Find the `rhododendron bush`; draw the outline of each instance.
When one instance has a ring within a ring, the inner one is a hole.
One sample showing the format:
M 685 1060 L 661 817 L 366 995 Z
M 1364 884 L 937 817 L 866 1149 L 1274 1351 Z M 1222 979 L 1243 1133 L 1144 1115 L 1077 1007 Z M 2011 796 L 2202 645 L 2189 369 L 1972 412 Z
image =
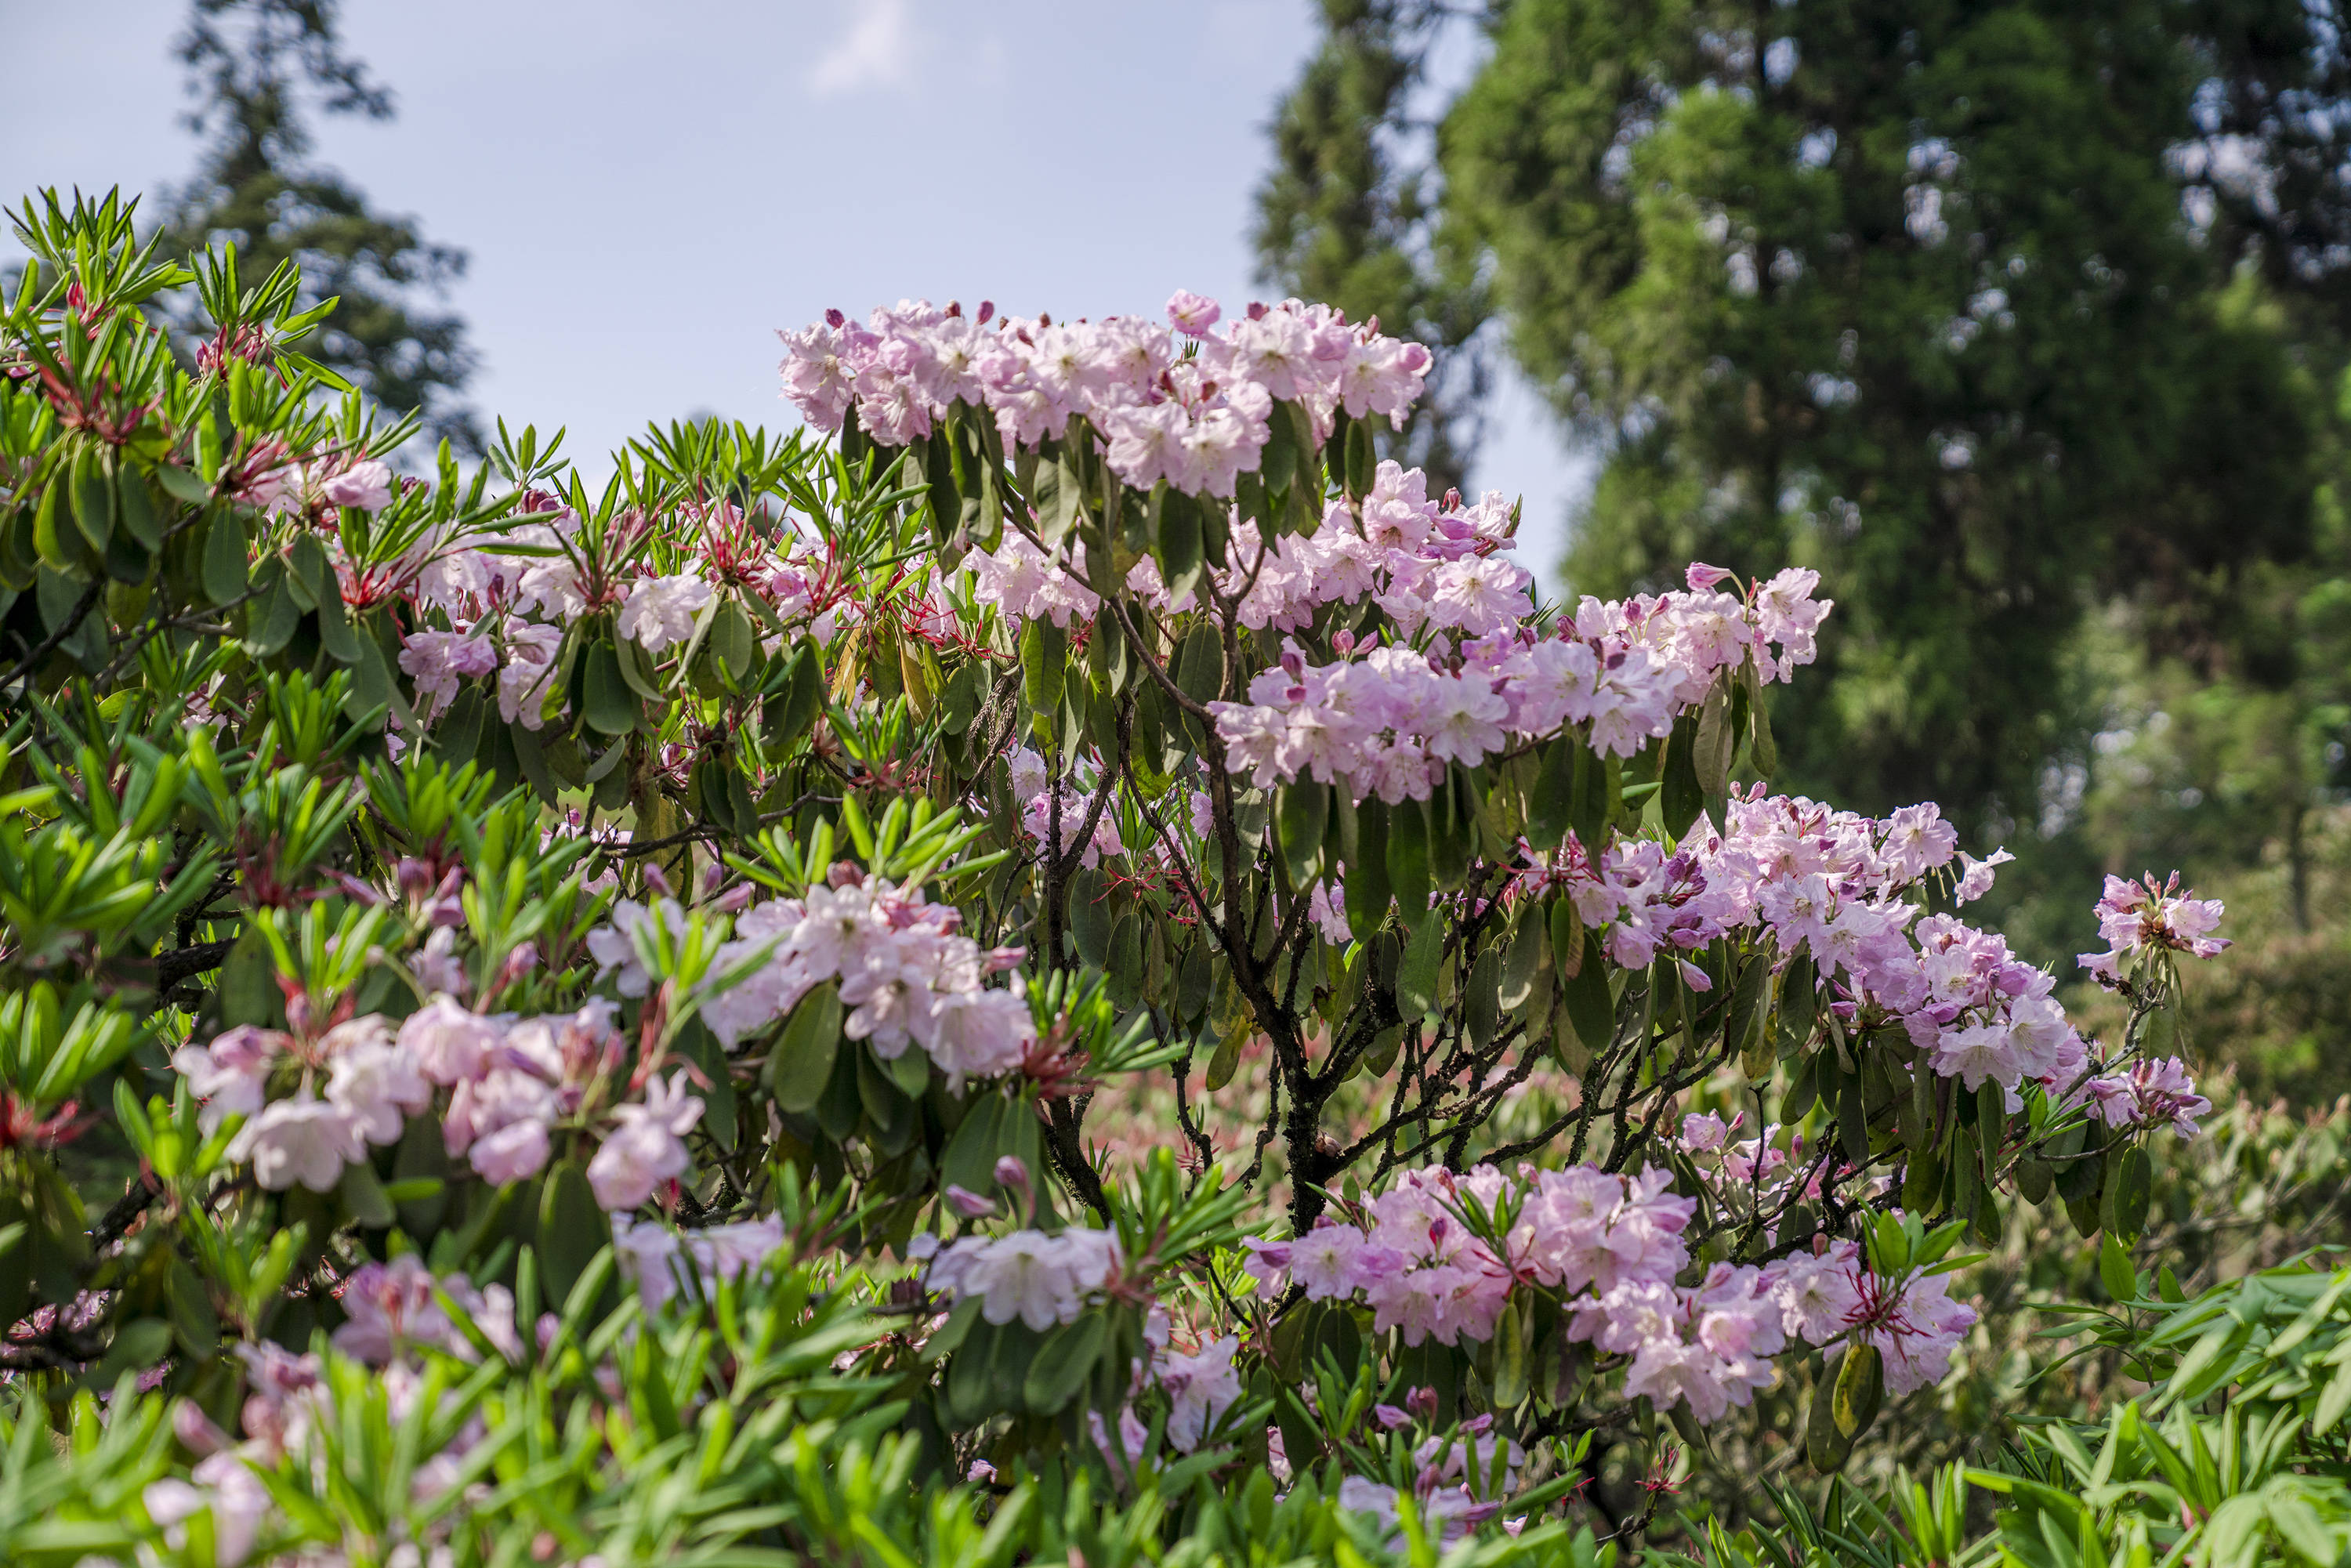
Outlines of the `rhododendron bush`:
M 1505 497 L 1437 494 L 1376 448 L 1420 392 L 1427 353 L 1321 306 L 1173 299 L 1164 314 L 1081 322 L 911 303 L 784 333 L 783 389 L 806 427 L 783 440 L 716 423 L 669 426 L 587 469 L 526 428 L 474 473 L 419 452 L 308 360 L 295 277 L 142 251 L 120 205 L 48 200 L 18 219 L 35 256 L 0 335 L 0 1360 L 37 1418 L 120 1458 L 121 1500 L 75 1552 L 485 1560 L 514 1518 L 535 1561 L 849 1545 L 849 1515 L 930 1487 L 904 1526 L 950 1555 L 1059 1554 L 1209 1525 L 1370 1556 L 1469 1535 L 1499 1553 L 1580 1563 L 1649 1525 L 1667 1485 L 1611 1506 L 1591 1486 L 1607 1453 L 1651 1469 L 1762 1394 L 1804 1398 L 1803 1456 L 1834 1471 L 1883 1408 L 1943 1379 L 1976 1313 L 1953 1270 L 2023 1206 L 2054 1205 L 2121 1259 L 2146 1220 L 2151 1139 L 2194 1135 L 2205 1106 L 2172 1044 L 2182 959 L 2217 951 L 2220 909 L 2159 879 L 2109 882 L 2085 974 L 2116 993 L 2126 1025 L 2086 1040 L 2037 969 L 1966 916 L 2005 855 L 1967 853 L 1931 802 L 1876 820 L 1772 790 L 1771 687 L 1801 675 L 1832 602 L 1800 566 L 1752 581 L 1699 563 L 1663 595 L 1539 603 Z M 718 1502 L 660 1502 L 645 1477 L 668 1467 Z M 1151 1093 L 1173 1109 L 1147 1136 L 1118 1110 Z

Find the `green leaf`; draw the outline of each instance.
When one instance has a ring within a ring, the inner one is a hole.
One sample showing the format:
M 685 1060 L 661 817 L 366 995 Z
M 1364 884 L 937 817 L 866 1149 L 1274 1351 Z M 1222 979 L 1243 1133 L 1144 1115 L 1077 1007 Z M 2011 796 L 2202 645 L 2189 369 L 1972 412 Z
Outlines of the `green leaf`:
M 317 608 L 329 598 L 340 600 L 340 587 L 331 563 L 319 537 L 314 533 L 306 531 L 298 537 L 287 553 L 287 568 L 301 589 L 305 608 Z
M 958 1347 L 948 1359 L 944 1386 L 949 1416 L 956 1427 L 967 1428 L 978 1425 L 993 1412 L 990 1386 L 990 1364 L 1005 1331 L 997 1325 L 983 1322 L 974 1323 Z
M 1726 794 L 1736 738 L 1730 727 L 1728 685 L 1718 683 L 1703 705 L 1694 734 L 1693 764 L 1698 785 L 1707 798 L 1719 798 Z
M 1553 959 L 1544 911 L 1538 907 L 1520 918 L 1508 946 L 1500 969 L 1500 982 L 1497 998 L 1499 1008 L 1514 1013 L 1531 1000 L 1542 968 Z
M 1395 805 L 1389 811 L 1385 860 L 1388 877 L 1402 921 L 1415 930 L 1428 923 L 1429 903 L 1432 887 L 1430 870 L 1430 838 L 1427 803 L 1407 800 Z
M 954 1185 L 985 1197 L 994 1197 L 998 1190 L 994 1175 L 1002 1119 L 1008 1114 L 1027 1114 L 1025 1108 L 1009 1106 L 999 1094 L 988 1092 L 970 1105 L 940 1157 L 941 1186 Z
M 199 507 L 208 504 L 212 498 L 212 486 L 199 475 L 190 469 L 167 464 L 156 469 L 155 478 L 171 497 L 190 507 Z
M 1084 1385 L 1101 1354 L 1108 1333 L 1108 1322 L 1103 1311 L 1084 1311 L 1074 1322 L 1062 1325 L 1049 1335 L 1028 1368 L 1022 1385 L 1023 1403 L 1033 1415 L 1053 1415 L 1064 1408 Z
M 396 1216 L 392 1200 L 371 1165 L 363 1162 L 345 1166 L 337 1188 L 342 1214 L 350 1221 L 369 1229 L 387 1229 L 395 1223 Z
M 2046 1161 L 2036 1158 L 2021 1160 L 2014 1170 L 2018 1193 L 2028 1202 L 2037 1207 L 2047 1201 L 2053 1186 L 2053 1169 Z
M 207 524 L 201 575 L 204 594 L 215 605 L 227 605 L 246 591 L 249 569 L 244 522 L 236 509 L 224 506 L 214 508 Z
M 633 638 L 619 637 L 610 645 L 615 656 L 615 666 L 625 685 L 637 697 L 659 706 L 666 703 L 667 696 L 650 655 Z
M 268 562 L 266 591 L 246 605 L 247 625 L 246 643 L 256 655 L 266 658 L 283 651 L 298 627 L 303 608 L 297 600 L 292 579 L 280 561 Z
M 1343 883 L 1345 909 L 1353 937 L 1368 941 L 1385 921 L 1393 897 L 1387 865 L 1390 811 L 1385 802 L 1373 798 L 1353 808 L 1354 844 L 1349 852 Z
M 113 487 L 99 455 L 94 448 L 84 447 L 75 455 L 70 471 L 69 484 L 74 522 L 94 556 L 104 556 L 113 533 L 115 499 Z
M 1584 928 L 1579 910 L 1570 896 L 1555 897 L 1549 907 L 1547 921 L 1552 959 L 1562 980 L 1573 980 L 1581 972 L 1585 961 Z
M 585 647 L 581 659 L 582 679 L 581 711 L 588 727 L 608 737 L 626 734 L 636 727 L 639 715 L 639 700 L 622 674 L 619 656 L 611 642 L 597 641 Z
M 987 692 L 987 680 L 985 669 L 979 660 L 972 659 L 959 664 L 948 678 L 943 690 L 939 710 L 943 727 L 947 734 L 959 736 L 967 732 L 977 716 Z
M 1937 1150 L 1930 1145 L 1913 1148 L 1908 1152 L 1901 1200 L 1906 1208 L 1923 1217 L 1932 1217 L 1938 1204 L 1943 1182 L 1943 1170 Z
M 1447 922 L 1429 919 L 1419 922 L 1405 947 L 1398 968 L 1395 988 L 1399 1011 L 1407 1022 L 1435 1010 Z
M 1203 618 L 1186 635 L 1178 651 L 1172 674 L 1178 689 L 1197 704 L 1217 699 L 1222 677 L 1223 649 L 1213 627 Z
M 1882 1402 L 1885 1388 L 1881 1354 L 1875 1344 L 1850 1343 L 1843 1359 L 1832 1396 L 1832 1418 L 1839 1434 L 1849 1439 L 1857 1438 L 1873 1422 Z
M 1780 985 L 1779 1033 L 1782 1055 L 1802 1050 L 1810 1040 L 1815 1020 L 1817 1001 L 1814 967 L 1809 954 L 1801 954 L 1789 962 Z
M 768 1060 L 770 1086 L 779 1108 L 794 1113 L 814 1110 L 831 1079 L 841 1035 L 841 1008 L 836 986 L 830 980 L 808 993 L 795 1008 Z
M 2332 1568 L 2343 1555 L 2335 1538 L 2331 1536 L 2315 1510 L 2302 1498 L 2281 1492 L 2271 1496 L 2266 1505 L 2269 1518 L 2281 1540 L 2317 1568 Z
M 1020 632 L 1019 645 L 1026 700 L 1032 712 L 1040 715 L 1053 714 L 1061 706 L 1068 664 L 1066 637 L 1062 630 L 1042 616 L 1025 622 Z
M 1840 1077 L 1834 1106 L 1840 1141 L 1849 1163 L 1857 1167 L 1866 1166 L 1869 1156 L 1868 1124 L 1865 1086 L 1858 1074 Z
M 2338 1366 L 2318 1399 L 2311 1421 L 2311 1433 L 2314 1437 L 2325 1437 L 2341 1420 L 2346 1409 L 2351 1407 L 2351 1361 Z
M 114 505 L 117 521 L 122 530 L 152 556 L 162 549 L 162 529 L 157 517 L 152 493 L 134 465 L 125 463 L 117 467 Z
M 611 1236 L 611 1228 L 579 1161 L 568 1159 L 557 1165 L 546 1176 L 539 1194 L 537 1257 L 550 1300 L 562 1302 Z
M 1528 800 L 1527 828 L 1530 841 L 1535 849 L 1546 851 L 1557 846 L 1575 822 L 1576 787 L 1579 767 L 1585 749 L 1571 736 L 1562 736 L 1545 747 L 1534 788 Z
M 248 1024 L 266 1028 L 281 1027 L 284 1018 L 284 1001 L 276 981 L 276 969 L 269 946 L 257 927 L 248 925 L 231 948 L 221 970 L 218 996 L 223 1022 L 231 1027 Z
M 1205 538 L 1198 503 L 1191 497 L 1169 488 L 1159 497 L 1157 546 L 1164 583 L 1171 598 L 1178 600 L 1196 587 L 1205 569 Z
M 2128 1253 L 2112 1231 L 2108 1229 L 2102 1239 L 2098 1267 L 2100 1280 L 2110 1298 L 2118 1303 L 2137 1300 L 2137 1279 Z
M 2108 1181 L 2102 1219 L 2107 1228 L 2126 1242 L 2137 1240 L 2143 1231 L 2149 1205 L 2152 1177 L 2150 1158 L 2142 1145 L 2135 1145 L 2122 1154 Z
M 1098 969 L 1106 966 L 1113 928 L 1113 912 L 1108 902 L 1106 880 L 1101 871 L 1081 869 L 1066 884 L 1066 924 L 1081 961 Z M 1062 831 L 1069 831 L 1071 827 L 1065 821 Z
M 1584 1048 L 1596 1054 L 1605 1050 L 1613 1040 L 1615 1028 L 1615 1008 L 1597 934 L 1586 930 L 1582 963 L 1573 976 L 1564 977 L 1561 995 L 1570 1025 Z
M 1835 1385 L 1825 1377 L 1816 1384 L 1809 1407 L 1805 1440 L 1806 1459 L 1817 1472 L 1829 1475 L 1840 1469 L 1851 1453 L 1855 1437 L 1839 1427 L 1834 1413 Z
M 1759 777 L 1768 780 L 1775 774 L 1778 761 L 1775 741 L 1769 716 L 1769 706 L 1763 685 L 1750 668 L 1747 673 L 1750 686 L 1750 720 L 1751 728 L 1749 757 L 1750 765 Z
M 1531 1331 L 1531 1309 L 1521 1306 L 1519 1294 L 1514 1292 L 1505 1304 L 1496 1326 L 1494 1339 L 1494 1374 L 1491 1383 L 1493 1408 L 1501 1411 L 1515 1410 L 1529 1394 L 1529 1336 Z
M 780 701 L 770 699 L 768 739 L 780 751 L 788 751 L 810 732 L 824 708 L 825 678 L 820 652 L 813 643 L 803 643 L 796 652 Z
M 1326 830 L 1332 787 L 1303 778 L 1278 790 L 1275 815 L 1283 858 L 1293 888 L 1305 889 L 1314 875 Z
M 1677 838 L 1686 832 L 1704 809 L 1704 796 L 1696 766 L 1696 725 L 1686 716 L 1676 723 L 1667 744 L 1660 778 L 1660 809 L 1667 831 Z
M 1345 486 L 1350 496 L 1358 499 L 1369 494 L 1374 479 L 1377 461 L 1369 424 L 1364 420 L 1350 420 L 1345 435 Z
M 1208 938 L 1202 936 L 1187 946 L 1176 969 L 1176 1010 L 1178 1018 L 1187 1021 L 1198 1019 L 1207 1009 L 1213 994 L 1214 970 L 1207 948 Z
M 1249 1023 L 1242 1021 L 1222 1033 L 1206 1068 L 1204 1081 L 1205 1088 L 1210 1092 L 1220 1091 L 1230 1082 L 1238 1069 L 1239 1047 L 1249 1034 Z

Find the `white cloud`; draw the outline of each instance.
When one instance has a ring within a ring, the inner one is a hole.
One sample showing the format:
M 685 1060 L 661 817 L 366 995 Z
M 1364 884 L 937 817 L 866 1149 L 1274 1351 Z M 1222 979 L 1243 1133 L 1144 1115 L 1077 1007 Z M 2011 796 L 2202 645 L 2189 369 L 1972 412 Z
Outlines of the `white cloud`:
M 909 78 L 916 38 L 907 0 L 855 0 L 852 23 L 841 39 L 819 57 L 810 71 L 809 88 L 820 97 L 833 97 L 871 89 L 900 87 Z

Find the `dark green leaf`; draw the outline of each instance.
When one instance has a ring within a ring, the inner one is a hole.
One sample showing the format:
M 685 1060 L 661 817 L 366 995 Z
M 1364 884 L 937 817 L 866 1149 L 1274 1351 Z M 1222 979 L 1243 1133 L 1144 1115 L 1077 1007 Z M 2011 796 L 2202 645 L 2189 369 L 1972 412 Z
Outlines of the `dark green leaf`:
M 1085 1311 L 1073 1322 L 1061 1326 L 1048 1335 L 1026 1372 L 1022 1388 L 1024 1403 L 1030 1413 L 1040 1415 L 1058 1414 L 1077 1395 L 1092 1371 L 1108 1334 L 1108 1323 L 1102 1311 Z
M 1561 995 L 1570 1025 L 1584 1048 L 1597 1055 L 1613 1041 L 1615 1027 L 1614 1005 L 1597 935 L 1586 930 L 1582 963 L 1574 975 L 1564 978 Z
M 1402 919 L 1407 926 L 1416 930 L 1427 922 L 1432 887 L 1430 871 L 1430 839 L 1427 803 L 1406 800 L 1389 809 L 1385 859 L 1388 878 Z
M 771 1055 L 768 1069 L 771 1088 L 778 1106 L 787 1112 L 805 1113 L 816 1107 L 833 1074 L 835 1053 L 840 1041 L 841 1009 L 836 987 L 829 981 L 808 993 L 795 1008 Z

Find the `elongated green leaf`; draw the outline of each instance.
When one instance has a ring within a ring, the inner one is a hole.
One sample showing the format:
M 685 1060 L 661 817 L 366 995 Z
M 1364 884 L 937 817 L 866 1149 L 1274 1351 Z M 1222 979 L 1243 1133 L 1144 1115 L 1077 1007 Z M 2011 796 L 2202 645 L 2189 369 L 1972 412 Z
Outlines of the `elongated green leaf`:
M 1023 1403 L 1033 1415 L 1058 1414 L 1075 1396 L 1092 1373 L 1109 1334 L 1106 1313 L 1099 1310 L 1083 1312 L 1074 1322 L 1062 1325 L 1048 1335 L 1028 1367 L 1022 1385 Z
M 1415 930 L 1405 949 L 1396 977 L 1397 1009 L 1408 1021 L 1432 1011 L 1436 1005 L 1439 969 L 1443 956 L 1446 922 L 1424 919 Z
M 1570 1025 L 1585 1048 L 1595 1054 L 1606 1049 L 1613 1040 L 1615 1028 L 1614 1005 L 1597 935 L 1587 930 L 1584 934 L 1582 963 L 1574 974 L 1564 977 L 1561 995 Z
M 787 1112 L 806 1113 L 816 1108 L 833 1075 L 834 1061 L 841 1037 L 841 1009 L 837 988 L 830 981 L 810 991 L 798 1003 L 771 1054 L 768 1071 L 777 1103 Z

